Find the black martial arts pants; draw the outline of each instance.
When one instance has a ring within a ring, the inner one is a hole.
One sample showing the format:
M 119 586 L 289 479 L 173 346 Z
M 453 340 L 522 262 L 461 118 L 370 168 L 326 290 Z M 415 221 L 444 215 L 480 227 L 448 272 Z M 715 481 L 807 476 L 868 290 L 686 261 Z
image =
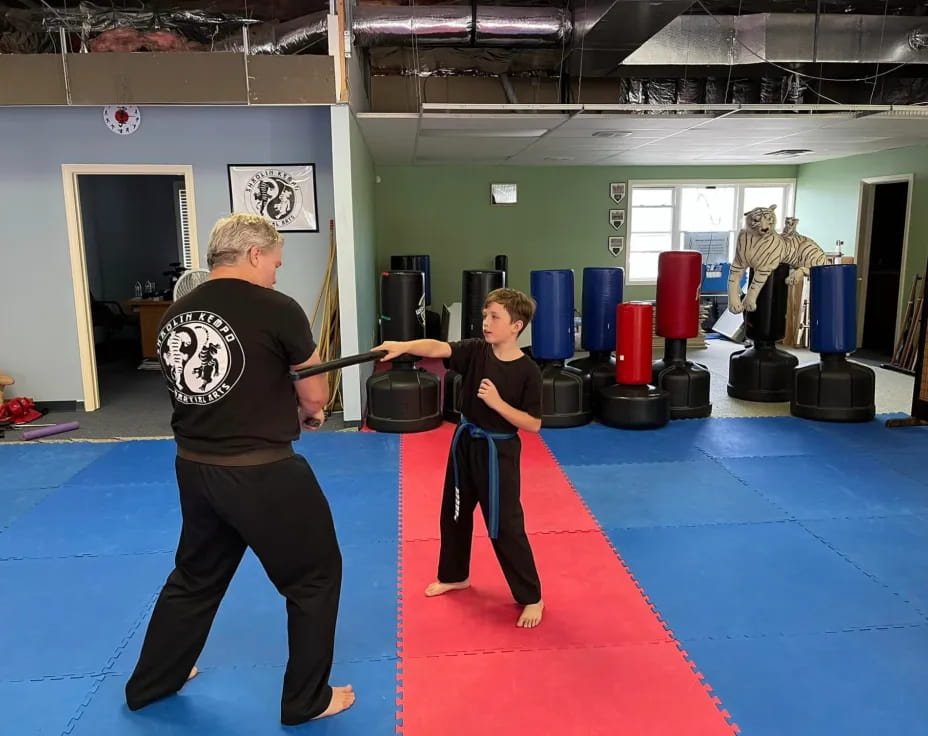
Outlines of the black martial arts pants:
M 457 446 L 460 501 L 458 520 L 454 519 L 456 501 L 453 459 L 449 453 L 440 517 L 441 547 L 438 570 L 438 581 L 446 583 L 460 582 L 469 577 L 474 511 L 479 502 L 486 524 L 489 518 L 489 466 L 487 439 L 473 438 L 466 432 L 460 439 Z M 499 468 L 499 523 L 498 538 L 491 541 L 506 580 L 517 603 L 524 606 L 541 600 L 541 586 L 531 548 L 525 531 L 523 510 L 520 499 L 520 467 L 521 441 L 517 438 L 497 441 Z
M 136 668 L 125 688 L 128 707 L 134 711 L 180 690 L 204 647 L 217 609 L 247 547 L 251 547 L 278 591 L 285 597 L 288 618 L 289 660 L 284 674 L 280 722 L 292 726 L 314 718 L 328 707 L 333 693 L 329 684 L 341 583 L 342 561 L 330 508 L 307 461 L 298 455 L 267 464 L 238 467 L 209 465 L 178 458 L 176 468 L 183 522 L 174 568 L 157 600 Z

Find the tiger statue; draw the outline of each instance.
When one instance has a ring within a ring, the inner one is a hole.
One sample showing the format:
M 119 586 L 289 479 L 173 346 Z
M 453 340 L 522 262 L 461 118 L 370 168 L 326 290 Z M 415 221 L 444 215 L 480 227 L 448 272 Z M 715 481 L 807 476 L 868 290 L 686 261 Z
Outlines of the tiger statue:
M 744 226 L 739 233 L 734 257 L 728 281 L 729 309 L 736 314 L 744 311 L 751 312 L 755 310 L 757 297 L 770 275 L 780 264 L 785 263 L 792 267 L 786 283 L 790 284 L 808 275 L 810 266 L 825 265 L 827 260 L 822 250 L 815 241 L 796 232 L 797 218 L 787 218 L 783 233 L 776 232 L 776 204 L 769 207 L 757 207 L 744 214 Z M 753 279 L 742 302 L 739 285 L 746 268 L 752 268 Z

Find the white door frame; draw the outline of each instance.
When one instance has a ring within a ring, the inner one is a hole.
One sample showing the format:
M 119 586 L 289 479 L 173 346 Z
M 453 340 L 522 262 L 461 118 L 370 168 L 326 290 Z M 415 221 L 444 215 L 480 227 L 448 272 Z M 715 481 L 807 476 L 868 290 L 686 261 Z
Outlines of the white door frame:
M 164 175 L 183 176 L 188 196 L 188 218 L 190 233 L 192 266 L 199 269 L 199 253 L 197 235 L 193 167 L 188 165 L 113 164 L 63 164 L 62 171 L 76 321 L 82 381 L 84 411 L 94 411 L 100 408 L 99 386 L 93 338 L 92 318 L 90 309 L 89 288 L 78 182 L 78 175 Z
M 896 316 L 893 343 L 897 342 L 901 326 L 900 316 L 905 307 L 906 286 L 905 278 L 909 244 L 910 221 L 914 183 L 914 174 L 902 174 L 878 177 L 861 178 L 859 189 L 858 220 L 856 259 L 858 274 L 857 305 L 857 344 L 861 344 L 863 333 L 867 290 L 874 202 L 876 185 L 890 183 L 908 183 L 907 198 Z

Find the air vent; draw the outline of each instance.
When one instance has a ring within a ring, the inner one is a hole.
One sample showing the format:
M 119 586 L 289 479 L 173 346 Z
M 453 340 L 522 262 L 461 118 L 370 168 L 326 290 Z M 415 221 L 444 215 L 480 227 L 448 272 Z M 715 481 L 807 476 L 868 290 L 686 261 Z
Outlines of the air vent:
M 595 131 L 590 134 L 594 137 L 609 138 L 625 137 L 631 135 L 631 131 L 621 131 L 603 130 Z
M 786 157 L 798 156 L 803 154 L 812 153 L 812 150 L 808 149 L 782 149 L 777 151 L 769 152 L 765 155 L 769 156 Z

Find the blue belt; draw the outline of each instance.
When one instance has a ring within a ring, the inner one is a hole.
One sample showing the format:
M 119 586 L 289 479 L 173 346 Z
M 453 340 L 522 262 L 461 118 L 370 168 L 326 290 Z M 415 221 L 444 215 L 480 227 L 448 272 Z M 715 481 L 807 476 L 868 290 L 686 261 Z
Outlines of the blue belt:
M 515 438 L 516 434 L 489 432 L 470 422 L 462 414 L 460 423 L 456 429 L 453 437 L 451 449 L 454 466 L 455 498 L 454 521 L 458 520 L 460 508 L 460 498 L 458 460 L 456 452 L 458 442 L 462 434 L 467 430 L 472 438 L 485 438 L 488 444 L 489 489 L 488 532 L 491 539 L 497 539 L 499 528 L 499 471 L 498 452 L 495 441 Z

